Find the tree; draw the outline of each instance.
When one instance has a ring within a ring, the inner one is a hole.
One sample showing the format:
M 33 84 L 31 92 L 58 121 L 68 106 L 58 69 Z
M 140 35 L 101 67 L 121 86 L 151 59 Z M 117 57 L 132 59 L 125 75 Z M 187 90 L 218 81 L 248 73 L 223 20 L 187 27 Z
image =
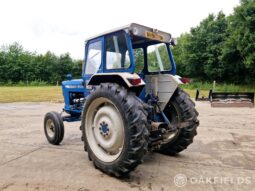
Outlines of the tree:
M 82 60 L 72 60 L 68 52 L 57 57 L 53 52 L 47 51 L 44 55 L 30 52 L 23 49 L 23 47 L 18 43 L 14 43 L 7 46 L 2 46 L 0 49 L 0 83 L 3 84 L 7 82 L 11 82 L 16 83 L 21 81 L 25 82 L 38 81 L 42 81 L 54 84 L 58 81 L 60 82 L 66 78 L 66 74 L 74 72 L 75 77 L 81 77 Z
M 82 70 L 83 62 L 82 60 L 73 60 L 71 69 L 71 73 L 74 79 L 75 78 L 81 78 L 82 74 Z
M 178 45 L 173 49 L 174 54 L 177 59 L 177 63 L 180 63 L 181 74 L 203 79 L 214 80 L 221 80 L 224 69 L 219 59 L 221 52 L 222 47 L 224 43 L 225 38 L 225 34 L 227 26 L 227 21 L 225 15 L 221 12 L 215 16 L 211 14 L 205 19 L 201 22 L 199 26 L 192 28 L 190 34 L 185 34 L 180 37 Z
M 238 82 L 245 82 L 243 81 L 249 82 L 251 81 L 255 82 L 255 32 L 254 34 L 255 28 L 255 0 L 241 0 L 241 5 L 235 8 L 234 12 L 228 19 L 228 25 L 227 34 L 228 36 L 225 43 L 222 51 L 222 55 L 221 59 L 226 69 L 224 75 L 228 77 L 231 81 Z
M 189 73 L 190 72 L 185 69 L 187 69 L 186 66 L 187 63 L 185 62 L 186 56 L 190 53 L 186 49 L 187 44 L 190 37 L 190 34 L 186 33 L 184 34 L 180 34 L 182 35 L 178 38 L 177 39 L 178 44 L 176 46 L 172 47 L 172 51 L 177 68 L 177 73 L 182 76 L 188 75 Z

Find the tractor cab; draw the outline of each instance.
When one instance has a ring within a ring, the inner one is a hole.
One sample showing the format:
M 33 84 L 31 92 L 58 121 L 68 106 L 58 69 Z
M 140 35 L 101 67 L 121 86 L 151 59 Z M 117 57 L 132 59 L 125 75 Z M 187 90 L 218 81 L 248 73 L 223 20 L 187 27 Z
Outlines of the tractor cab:
M 146 94 L 149 91 L 153 91 L 151 87 L 151 77 L 163 74 L 171 74 L 173 77 L 176 73 L 176 66 L 172 54 L 170 46 L 174 45 L 174 41 L 171 34 L 138 24 L 133 23 L 126 26 L 106 32 L 90 38 L 85 41 L 85 56 L 82 74 L 82 80 L 67 81 L 63 82 L 63 92 L 65 99 L 65 111 L 70 112 L 74 115 L 80 115 L 82 104 L 78 104 L 78 108 L 76 102 L 88 95 L 93 85 L 98 85 L 105 82 L 117 83 L 135 92 L 141 99 L 145 99 Z M 150 85 L 145 88 L 146 82 Z M 180 83 L 177 77 L 174 78 Z
M 83 73 L 83 77 L 90 76 L 96 73 L 109 73 L 118 72 L 141 73 L 145 74 L 154 73 L 166 73 L 175 74 L 176 70 L 170 47 L 174 42 L 170 34 L 155 29 L 132 23 L 132 24 L 104 33 L 95 37 L 92 37 L 86 40 L 85 61 L 85 65 Z

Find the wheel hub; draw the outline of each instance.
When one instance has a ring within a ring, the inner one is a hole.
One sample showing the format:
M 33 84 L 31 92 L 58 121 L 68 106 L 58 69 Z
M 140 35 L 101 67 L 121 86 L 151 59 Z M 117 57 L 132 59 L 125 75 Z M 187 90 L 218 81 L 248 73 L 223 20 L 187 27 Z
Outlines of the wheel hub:
M 110 132 L 108 131 L 110 131 L 108 127 L 108 124 L 104 121 L 102 122 L 101 122 L 99 127 L 100 133 L 102 136 L 107 137 L 109 136 Z
M 47 119 L 49 120 L 46 122 L 46 129 L 48 136 L 52 138 L 53 136 L 54 138 L 55 131 L 55 127 L 53 121 L 51 119 Z

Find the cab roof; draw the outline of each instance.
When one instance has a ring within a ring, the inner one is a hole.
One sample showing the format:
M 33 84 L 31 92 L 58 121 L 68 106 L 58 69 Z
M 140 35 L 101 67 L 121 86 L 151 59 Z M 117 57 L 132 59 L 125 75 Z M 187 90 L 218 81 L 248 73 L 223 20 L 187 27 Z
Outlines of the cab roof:
M 165 42 L 167 43 L 171 41 L 171 37 L 172 38 L 170 33 L 165 32 L 149 27 L 145 26 L 135 23 L 130 23 L 130 24 L 117 28 L 105 32 L 89 38 L 84 41 L 86 42 L 93 39 L 116 32 L 121 31 L 126 31 L 129 35 L 137 37 L 141 37 L 144 38 L 158 41 Z

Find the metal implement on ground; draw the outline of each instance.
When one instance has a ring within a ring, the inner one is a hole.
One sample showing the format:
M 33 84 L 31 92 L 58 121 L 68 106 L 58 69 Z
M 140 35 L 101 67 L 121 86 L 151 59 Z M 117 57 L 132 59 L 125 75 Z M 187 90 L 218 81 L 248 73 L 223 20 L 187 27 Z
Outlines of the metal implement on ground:
M 213 92 L 211 96 L 211 106 L 214 107 L 253 107 L 254 105 L 254 93 L 252 92 Z
M 210 101 L 211 99 L 212 94 L 212 90 L 213 89 L 209 90 L 208 97 L 200 96 L 202 97 L 199 96 L 200 92 L 201 91 L 197 89 L 196 92 L 195 101 Z
M 195 100 L 198 101 L 208 101 L 210 102 L 212 107 L 254 107 L 254 92 L 214 92 L 213 90 L 209 90 L 208 97 L 204 97 L 204 96 L 199 97 L 200 92 L 201 91 L 197 90 Z
M 174 155 L 186 149 L 192 142 L 199 124 L 198 113 L 195 108 L 195 104 L 190 98 L 179 86 L 182 82 L 180 77 L 176 75 L 176 66 L 172 55 L 171 48 L 175 44 L 171 34 L 138 24 L 133 23 L 126 26 L 115 29 L 90 38 L 85 41 L 85 57 L 82 72 L 82 79 L 72 80 L 70 74 L 67 81 L 62 82 L 62 87 L 65 105 L 62 113 L 50 112 L 45 115 L 44 122 L 44 129 L 47 140 L 52 144 L 56 145 L 60 144 L 64 136 L 64 125 L 63 121 L 68 122 L 81 121 L 80 129 L 82 133 L 81 139 L 84 143 L 84 150 L 88 153 L 88 157 L 93 163 L 95 167 L 108 174 L 118 177 L 123 176 L 134 170 L 147 152 L 156 151 L 169 155 Z

